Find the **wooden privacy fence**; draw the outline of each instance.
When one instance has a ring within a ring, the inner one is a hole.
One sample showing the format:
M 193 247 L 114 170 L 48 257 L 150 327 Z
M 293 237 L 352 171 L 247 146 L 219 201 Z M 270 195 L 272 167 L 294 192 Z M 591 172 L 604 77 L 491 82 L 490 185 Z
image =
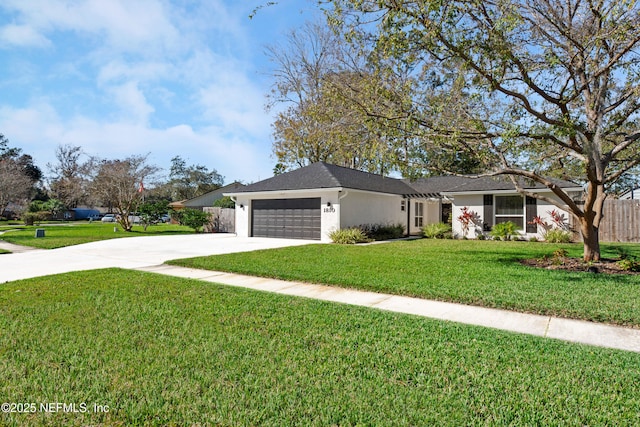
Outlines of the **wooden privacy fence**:
M 612 199 L 610 200 L 605 200 L 603 212 L 603 219 L 600 224 L 599 235 L 600 241 L 605 242 L 640 242 L 640 200 L 626 200 Z M 573 217 L 571 217 L 571 228 L 577 231 L 577 238 L 580 239 L 579 226 Z
M 211 222 L 204 227 L 204 232 L 214 232 L 235 233 L 235 209 L 230 208 L 210 207 L 205 207 L 202 209 L 206 212 L 211 213 Z

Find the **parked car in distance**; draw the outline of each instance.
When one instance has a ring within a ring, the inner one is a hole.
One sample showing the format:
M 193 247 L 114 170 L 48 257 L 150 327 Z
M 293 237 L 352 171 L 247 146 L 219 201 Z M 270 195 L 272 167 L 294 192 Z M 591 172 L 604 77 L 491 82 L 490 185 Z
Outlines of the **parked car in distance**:
M 162 214 L 161 221 L 161 222 L 166 223 L 170 222 L 171 219 L 169 215 L 167 214 L 163 215 Z
M 111 213 L 104 215 L 101 220 L 103 222 L 116 222 L 117 220 L 116 215 Z

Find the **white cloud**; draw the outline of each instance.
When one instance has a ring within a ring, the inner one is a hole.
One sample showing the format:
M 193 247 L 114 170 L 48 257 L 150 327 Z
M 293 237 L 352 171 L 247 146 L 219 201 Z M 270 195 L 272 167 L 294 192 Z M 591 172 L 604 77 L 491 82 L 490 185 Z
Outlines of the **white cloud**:
M 218 122 L 229 131 L 242 130 L 250 135 L 256 136 L 261 134 L 269 125 L 269 118 L 264 110 L 264 96 L 262 90 L 258 87 L 243 74 L 232 69 L 220 70 L 216 79 L 198 92 L 198 101 L 204 110 L 204 117 Z
M 145 96 L 139 88 L 137 83 L 133 82 L 129 82 L 111 89 L 116 104 L 124 116 L 123 119 L 128 122 L 144 124 L 148 123 L 149 116 L 156 110 L 147 101 Z
M 116 59 L 109 62 L 102 66 L 99 71 L 97 77 L 97 82 L 99 86 L 113 82 L 118 82 L 124 80 L 149 81 L 155 81 L 174 76 L 175 74 L 173 65 L 167 62 L 152 61 L 126 62 L 120 59 Z
M 10 25 L 0 26 L 0 42 L 13 46 L 48 47 L 41 64 L 35 54 L 23 59 L 29 71 L 29 82 L 19 84 L 14 99 L 0 99 L 0 131 L 27 153 L 32 154 L 40 166 L 52 160 L 57 144 L 81 145 L 89 154 L 112 158 L 152 152 L 152 159 L 165 168 L 175 154 L 217 170 L 229 180 L 240 179 L 251 181 L 271 176 L 269 116 L 264 111 L 264 90 L 256 78 L 255 62 L 261 53 L 262 39 L 252 40 L 250 34 L 255 21 L 248 21 L 249 5 L 231 0 L 28 0 L 0 0 L 0 16 L 9 16 Z M 15 71 L 13 82 L 22 73 Z
M 179 31 L 170 23 L 170 13 L 159 0 L 111 0 L 107 1 L 99 0 L 72 1 L 68 0 L 4 0 L 0 7 L 17 14 L 17 19 L 29 33 L 46 39 L 44 34 L 54 31 L 71 31 L 95 36 L 95 41 L 105 43 L 107 47 L 122 52 L 129 52 L 133 51 L 151 53 L 179 48 Z
M 42 48 L 51 46 L 51 42 L 41 34 L 36 31 L 31 27 L 24 25 L 17 25 L 11 24 L 0 28 L 0 46 L 32 47 L 37 47 Z
M 197 130 L 186 124 L 163 128 L 152 128 L 143 123 L 121 120 L 103 121 L 83 116 L 77 116 L 67 120 L 61 117 L 52 106 L 43 101 L 26 108 L 18 109 L 7 107 L 0 108 L 0 129 L 9 138 L 12 145 L 16 145 L 14 141 L 20 141 L 19 147 L 26 153 L 32 155 L 37 164 L 46 172 L 45 164 L 55 162 L 54 151 L 59 144 L 69 144 L 82 147 L 86 154 L 110 159 L 121 158 L 136 154 L 150 154 L 150 162 L 167 169 L 173 156 L 180 155 L 191 164 L 202 164 L 211 169 L 215 169 L 225 177 L 227 182 L 237 180 L 254 181 L 272 176 L 268 148 L 234 136 L 230 136 L 220 127 L 212 126 Z

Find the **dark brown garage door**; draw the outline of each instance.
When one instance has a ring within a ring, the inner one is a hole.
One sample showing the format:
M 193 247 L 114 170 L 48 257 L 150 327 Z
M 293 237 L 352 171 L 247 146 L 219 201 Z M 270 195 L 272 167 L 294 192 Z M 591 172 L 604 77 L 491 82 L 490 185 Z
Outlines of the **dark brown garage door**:
M 299 198 L 295 199 L 261 199 L 252 201 L 252 237 L 268 237 L 302 239 L 314 239 L 319 240 L 321 236 L 321 229 L 320 198 Z

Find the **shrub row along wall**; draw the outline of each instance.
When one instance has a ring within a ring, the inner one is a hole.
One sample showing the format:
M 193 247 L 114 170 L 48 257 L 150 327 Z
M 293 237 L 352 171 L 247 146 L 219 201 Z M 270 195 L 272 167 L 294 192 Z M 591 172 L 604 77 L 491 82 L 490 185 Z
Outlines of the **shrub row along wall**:
M 605 201 L 603 212 L 604 216 L 600 226 L 600 241 L 605 242 L 640 242 L 640 200 L 621 200 L 614 199 Z M 579 231 L 579 226 L 573 217 L 571 217 L 570 225 L 573 230 Z M 576 237 L 581 240 L 579 232 Z

